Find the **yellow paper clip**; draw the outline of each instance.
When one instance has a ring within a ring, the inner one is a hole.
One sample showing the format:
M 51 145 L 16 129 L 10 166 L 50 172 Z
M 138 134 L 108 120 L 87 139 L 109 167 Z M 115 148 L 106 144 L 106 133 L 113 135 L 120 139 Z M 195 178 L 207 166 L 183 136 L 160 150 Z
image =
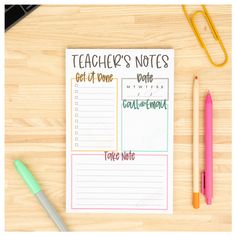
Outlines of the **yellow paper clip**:
M 204 50 L 209 60 L 213 65 L 217 67 L 221 67 L 227 63 L 228 59 L 228 55 L 223 43 L 220 37 L 206 8 L 204 5 L 201 5 L 203 9 L 204 10 L 198 10 L 196 11 L 190 16 L 187 11 L 185 5 L 182 5 L 182 8 L 187 19 L 193 31 L 201 46 Z M 225 57 L 223 62 L 222 63 L 218 63 L 214 62 L 200 34 L 195 23 L 195 21 L 194 19 L 197 14 L 202 14 L 205 18 L 206 20 L 216 41 L 218 41 L 221 48 L 223 52 Z

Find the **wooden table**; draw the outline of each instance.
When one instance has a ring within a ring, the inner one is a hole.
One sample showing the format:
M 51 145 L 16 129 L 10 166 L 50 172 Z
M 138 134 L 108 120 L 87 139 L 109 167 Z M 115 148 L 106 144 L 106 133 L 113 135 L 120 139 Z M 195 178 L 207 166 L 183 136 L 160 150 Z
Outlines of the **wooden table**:
M 229 62 L 222 68 L 216 68 L 211 65 L 196 39 L 185 18 L 180 5 L 98 6 L 59 6 L 46 5 L 41 6 L 11 29 L 5 34 L 6 44 L 6 153 L 6 231 L 53 231 L 57 230 L 51 221 L 15 171 L 13 165 L 13 159 L 20 158 L 29 166 L 49 198 L 55 205 L 70 229 L 74 231 L 151 231 L 161 230 L 174 231 L 231 231 L 231 225 L 231 9 L 230 5 L 208 6 L 209 11 L 226 47 L 230 57 Z M 174 136 L 174 215 L 136 214 L 65 214 L 65 132 L 65 48 L 87 48 L 175 48 L 175 91 Z M 191 203 L 192 191 L 192 79 L 195 74 L 199 74 L 201 87 L 200 153 L 201 157 L 201 166 L 203 170 L 203 103 L 205 94 L 208 89 L 212 92 L 214 101 L 214 200 L 212 206 L 207 206 L 201 195 L 201 209 L 193 210 Z M 212 38 L 206 23 L 202 22 L 201 28 L 212 49 L 216 43 Z M 214 49 L 214 56 L 220 56 L 221 52 Z

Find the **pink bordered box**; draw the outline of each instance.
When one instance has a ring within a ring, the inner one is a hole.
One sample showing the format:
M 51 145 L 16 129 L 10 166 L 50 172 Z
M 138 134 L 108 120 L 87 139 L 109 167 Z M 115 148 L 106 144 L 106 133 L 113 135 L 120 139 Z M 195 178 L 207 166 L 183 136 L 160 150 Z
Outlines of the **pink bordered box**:
M 135 159 L 131 161 L 117 160 L 116 161 L 104 160 L 104 153 L 83 153 L 71 155 L 71 209 L 74 210 L 88 211 L 92 210 L 97 211 L 142 211 L 168 211 L 168 155 L 164 154 L 135 154 Z

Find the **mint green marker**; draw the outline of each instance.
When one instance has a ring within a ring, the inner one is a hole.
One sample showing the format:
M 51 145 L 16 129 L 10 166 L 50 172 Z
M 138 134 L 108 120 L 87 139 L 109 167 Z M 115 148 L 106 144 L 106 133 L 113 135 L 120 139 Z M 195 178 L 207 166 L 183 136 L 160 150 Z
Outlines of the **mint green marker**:
M 34 195 L 36 196 L 40 203 L 46 211 L 53 221 L 60 231 L 68 231 L 67 227 L 66 227 L 61 218 L 58 214 L 55 209 L 49 201 L 48 199 L 42 191 L 39 185 L 34 177 L 29 170 L 24 164 L 24 163 L 19 160 L 15 160 L 14 163 L 15 167 L 17 171 L 20 175 L 26 184 L 33 194 Z

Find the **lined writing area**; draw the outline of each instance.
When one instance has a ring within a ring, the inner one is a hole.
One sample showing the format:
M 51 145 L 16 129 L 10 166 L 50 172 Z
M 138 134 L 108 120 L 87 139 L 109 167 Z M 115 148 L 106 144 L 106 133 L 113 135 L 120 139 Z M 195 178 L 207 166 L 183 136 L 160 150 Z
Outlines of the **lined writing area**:
M 135 160 L 129 161 L 120 160 L 115 162 L 109 161 L 105 161 L 104 154 L 77 154 L 72 156 L 72 209 L 95 209 L 107 210 L 111 209 L 124 210 L 167 210 L 167 155 L 136 154 Z
M 115 79 L 111 82 L 108 83 L 98 82 L 93 83 L 89 82 L 78 82 L 74 79 L 72 79 L 72 146 L 72 150 L 76 151 L 92 151 L 115 150 L 117 149 L 117 129 L 116 131 L 117 123 L 117 82 Z

